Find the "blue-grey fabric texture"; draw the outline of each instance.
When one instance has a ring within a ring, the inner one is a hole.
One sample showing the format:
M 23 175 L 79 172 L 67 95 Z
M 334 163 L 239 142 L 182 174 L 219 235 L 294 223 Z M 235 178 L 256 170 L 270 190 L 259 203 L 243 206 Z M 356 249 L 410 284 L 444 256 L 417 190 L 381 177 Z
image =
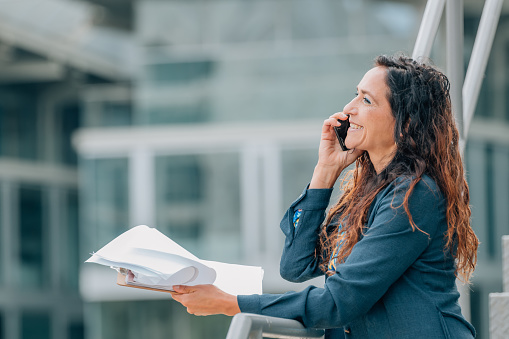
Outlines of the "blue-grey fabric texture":
M 413 230 L 403 206 L 403 201 L 411 180 L 398 178 L 378 193 L 370 207 L 365 232 L 346 260 L 337 266 L 336 274 L 325 278 L 324 287 L 310 286 L 299 292 L 290 292 L 283 294 L 239 295 L 237 299 L 242 312 L 259 314 L 298 320 L 306 327 L 326 329 L 325 338 L 475 338 L 475 329 L 463 318 L 458 301 L 459 295 L 455 282 L 455 267 L 454 260 L 449 251 L 444 249 L 444 234 L 447 230 L 446 213 L 446 201 L 435 182 L 424 175 L 409 198 L 409 207 L 414 222 L 421 231 Z M 315 255 L 319 234 L 333 189 L 305 189 L 301 196 L 289 207 L 281 222 L 281 228 L 286 238 L 280 265 L 281 277 L 293 282 L 302 282 L 324 274 L 319 268 L 319 259 Z M 293 227 L 293 216 L 297 209 L 302 209 L 298 227 Z

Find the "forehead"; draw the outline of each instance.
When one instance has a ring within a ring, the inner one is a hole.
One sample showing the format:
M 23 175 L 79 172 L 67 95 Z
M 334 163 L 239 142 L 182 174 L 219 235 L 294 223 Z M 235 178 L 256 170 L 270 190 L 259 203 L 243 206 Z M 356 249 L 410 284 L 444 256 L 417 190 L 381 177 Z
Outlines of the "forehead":
M 387 69 L 381 66 L 377 66 L 369 70 L 364 76 L 360 82 L 358 86 L 360 90 L 367 90 L 371 92 L 380 94 L 385 94 L 388 88 L 387 89 L 386 81 Z

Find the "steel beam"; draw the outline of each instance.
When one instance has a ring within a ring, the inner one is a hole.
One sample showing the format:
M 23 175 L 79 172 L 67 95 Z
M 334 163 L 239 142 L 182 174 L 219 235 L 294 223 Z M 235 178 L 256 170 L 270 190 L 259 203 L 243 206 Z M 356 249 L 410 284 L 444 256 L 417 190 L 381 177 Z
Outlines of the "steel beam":
M 448 77 L 451 85 L 450 92 L 452 106 L 460 136 L 460 147 L 464 143 L 463 134 L 463 112 L 462 89 L 464 78 L 464 61 L 463 57 L 464 41 L 464 11 L 463 0 L 447 0 L 446 7 L 446 68 Z
M 445 0 L 429 0 L 427 3 L 414 48 L 412 56 L 414 60 L 424 57 L 429 57 L 434 40 L 437 32 L 445 3 Z
M 466 141 L 470 124 L 473 117 L 479 94 L 495 34 L 502 8 L 503 0 L 486 0 L 475 40 L 472 53 L 466 74 L 463 86 L 463 106 L 464 132 L 463 136 Z

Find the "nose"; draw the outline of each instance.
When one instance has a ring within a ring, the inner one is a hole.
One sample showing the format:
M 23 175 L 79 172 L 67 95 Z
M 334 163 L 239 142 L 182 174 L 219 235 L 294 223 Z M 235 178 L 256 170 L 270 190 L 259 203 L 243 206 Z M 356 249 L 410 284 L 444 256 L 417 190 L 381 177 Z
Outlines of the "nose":
M 357 112 L 356 99 L 357 98 L 353 98 L 348 104 L 344 106 L 343 113 L 347 114 L 348 115 L 354 114 Z

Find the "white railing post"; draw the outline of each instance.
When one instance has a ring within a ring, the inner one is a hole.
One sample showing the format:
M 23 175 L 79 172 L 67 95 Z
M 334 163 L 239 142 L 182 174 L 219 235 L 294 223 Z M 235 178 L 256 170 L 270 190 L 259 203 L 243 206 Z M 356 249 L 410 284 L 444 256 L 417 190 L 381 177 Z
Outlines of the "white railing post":
M 502 236 L 503 260 L 503 293 L 489 293 L 489 321 L 490 339 L 504 339 L 509 337 L 509 236 Z

